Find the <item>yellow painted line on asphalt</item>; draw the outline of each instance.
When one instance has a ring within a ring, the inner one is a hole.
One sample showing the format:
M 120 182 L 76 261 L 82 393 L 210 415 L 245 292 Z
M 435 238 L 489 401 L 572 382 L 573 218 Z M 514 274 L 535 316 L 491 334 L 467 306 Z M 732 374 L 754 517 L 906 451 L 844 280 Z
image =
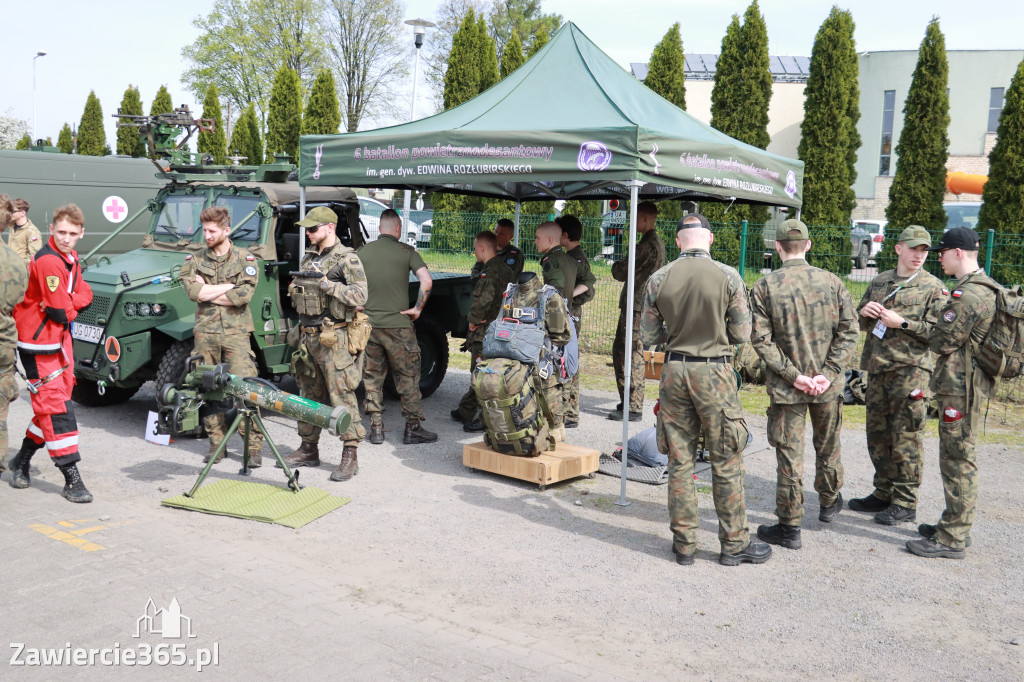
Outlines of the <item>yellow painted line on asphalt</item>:
M 92 552 L 106 548 L 103 546 L 89 541 L 79 536 L 89 533 L 107 529 L 107 526 L 96 526 L 78 529 L 70 532 L 44 524 L 29 524 L 29 529 L 33 530 L 53 539 L 75 547 L 83 551 Z M 75 528 L 75 522 L 61 521 L 56 524 L 67 528 Z M 78 520 L 79 524 L 88 520 Z

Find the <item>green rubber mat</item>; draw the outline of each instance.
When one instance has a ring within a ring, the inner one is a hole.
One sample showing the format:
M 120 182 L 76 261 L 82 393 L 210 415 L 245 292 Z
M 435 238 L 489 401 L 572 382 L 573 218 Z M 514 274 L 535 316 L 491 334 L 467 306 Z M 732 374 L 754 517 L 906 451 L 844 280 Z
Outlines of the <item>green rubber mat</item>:
M 200 488 L 192 499 L 183 494 L 161 501 L 163 506 L 277 524 L 293 528 L 298 528 L 350 502 L 349 498 L 337 497 L 315 487 L 304 487 L 296 494 L 289 489 L 260 483 L 232 480 L 220 480 Z

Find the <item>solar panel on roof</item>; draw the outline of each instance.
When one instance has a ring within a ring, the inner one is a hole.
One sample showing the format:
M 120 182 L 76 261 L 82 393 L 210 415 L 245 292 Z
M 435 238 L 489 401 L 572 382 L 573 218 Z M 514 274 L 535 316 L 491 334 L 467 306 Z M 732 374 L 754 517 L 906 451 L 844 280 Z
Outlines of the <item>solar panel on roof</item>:
M 794 57 L 786 55 L 778 58 L 781 63 L 783 68 L 782 73 L 793 75 L 800 73 L 800 70 Z
M 800 68 L 802 73 L 809 74 L 809 57 L 803 56 L 799 56 L 794 58 L 797 62 Z
M 773 74 L 781 73 L 785 73 L 785 70 L 779 57 L 773 55 L 769 57 L 770 71 Z

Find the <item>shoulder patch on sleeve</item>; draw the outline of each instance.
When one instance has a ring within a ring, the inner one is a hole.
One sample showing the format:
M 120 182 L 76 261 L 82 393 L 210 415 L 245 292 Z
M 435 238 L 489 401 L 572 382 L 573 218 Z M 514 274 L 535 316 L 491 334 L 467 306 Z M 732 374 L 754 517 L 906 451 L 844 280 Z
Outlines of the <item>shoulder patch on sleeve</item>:
M 954 290 L 952 293 L 952 297 L 955 298 L 959 298 L 963 295 L 961 290 Z
M 251 265 L 247 266 L 246 265 L 245 271 L 244 269 L 245 274 L 250 276 L 254 276 L 258 273 L 255 267 Z
M 943 295 L 948 296 L 949 296 L 950 291 L 946 288 L 944 286 L 941 290 Z
M 957 313 L 956 310 L 951 309 L 946 311 L 943 315 L 943 319 L 947 322 L 951 323 L 955 321 L 957 317 Z
M 349 263 L 352 265 L 359 265 L 360 261 L 358 257 L 354 255 L 353 255 L 349 257 Z
M 249 261 L 254 261 L 257 259 L 252 255 L 246 255 L 246 260 Z
M 29 241 L 36 241 L 40 238 L 39 237 L 34 235 L 30 237 Z
M 188 255 L 187 255 L 185 260 L 187 261 L 192 259 L 192 255 L 190 254 Z
M 515 264 L 516 260 L 515 258 L 508 258 L 506 262 L 510 266 Z

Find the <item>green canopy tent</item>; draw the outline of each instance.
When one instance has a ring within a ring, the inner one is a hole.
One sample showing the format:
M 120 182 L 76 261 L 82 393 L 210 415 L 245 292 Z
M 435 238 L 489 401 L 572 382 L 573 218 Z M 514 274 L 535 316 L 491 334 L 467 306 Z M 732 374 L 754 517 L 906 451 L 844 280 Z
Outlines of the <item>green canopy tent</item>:
M 630 246 L 636 243 L 636 206 L 639 199 L 732 201 L 800 208 L 804 164 L 734 140 L 689 115 L 635 80 L 570 22 L 560 28 L 545 47 L 512 74 L 468 102 L 427 118 L 386 128 L 335 135 L 301 136 L 299 182 L 302 187 L 321 185 L 443 191 L 508 199 L 520 201 L 559 199 L 630 199 Z M 634 248 L 629 249 L 628 297 L 631 301 L 634 289 Z M 628 410 L 623 413 L 623 444 L 628 440 Z M 624 404 L 628 404 L 630 367 L 627 363 Z M 627 339 L 632 333 L 632 316 L 627 316 Z M 623 468 L 622 499 L 625 503 L 625 472 Z

